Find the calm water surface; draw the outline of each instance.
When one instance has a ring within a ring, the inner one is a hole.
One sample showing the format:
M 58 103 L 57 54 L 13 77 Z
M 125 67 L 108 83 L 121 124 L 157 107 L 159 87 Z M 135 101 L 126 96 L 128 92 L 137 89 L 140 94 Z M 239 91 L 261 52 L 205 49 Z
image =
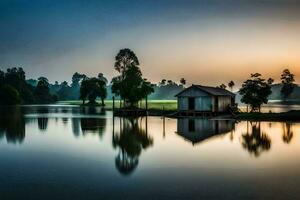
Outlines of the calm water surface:
M 29 106 L 23 107 L 2 108 L 0 116 L 0 199 L 182 199 L 298 199 L 300 195 L 300 124 L 294 123 L 260 122 L 255 123 L 182 118 L 176 119 L 153 117 L 135 119 L 131 118 L 113 118 L 111 112 L 107 112 L 100 109 L 85 109 L 69 106 Z

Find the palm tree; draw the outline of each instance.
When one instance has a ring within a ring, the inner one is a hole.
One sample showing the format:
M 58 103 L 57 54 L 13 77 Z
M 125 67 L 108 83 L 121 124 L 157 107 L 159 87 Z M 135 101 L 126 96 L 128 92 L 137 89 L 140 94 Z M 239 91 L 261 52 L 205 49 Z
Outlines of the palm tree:
M 233 80 L 231 80 L 228 84 L 228 86 L 231 90 L 232 91 L 235 84 Z
M 181 77 L 180 82 L 183 86 L 186 84 L 186 80 L 183 78 L 182 79 Z

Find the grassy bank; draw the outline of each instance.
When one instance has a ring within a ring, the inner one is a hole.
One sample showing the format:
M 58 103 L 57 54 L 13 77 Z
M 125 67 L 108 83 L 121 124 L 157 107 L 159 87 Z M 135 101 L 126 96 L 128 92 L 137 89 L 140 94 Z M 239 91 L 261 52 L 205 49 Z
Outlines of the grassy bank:
M 176 111 L 177 109 L 177 101 L 175 100 L 148 100 L 148 109 L 151 110 L 162 110 L 164 109 L 166 111 Z M 57 104 L 66 105 L 81 105 L 82 103 L 82 101 L 76 100 L 74 101 L 61 101 L 57 102 Z M 111 100 L 105 100 L 105 108 L 108 109 L 112 109 L 113 105 L 113 101 Z M 119 108 L 120 104 L 121 103 L 117 100 L 115 100 L 115 107 L 118 108 Z M 143 101 L 139 103 L 141 108 L 145 108 L 145 101 Z M 100 104 L 100 101 L 98 101 L 96 102 Z
M 278 113 L 241 113 L 236 115 L 235 119 L 240 120 L 259 121 L 291 121 L 300 122 L 300 111 L 293 110 L 293 111 Z

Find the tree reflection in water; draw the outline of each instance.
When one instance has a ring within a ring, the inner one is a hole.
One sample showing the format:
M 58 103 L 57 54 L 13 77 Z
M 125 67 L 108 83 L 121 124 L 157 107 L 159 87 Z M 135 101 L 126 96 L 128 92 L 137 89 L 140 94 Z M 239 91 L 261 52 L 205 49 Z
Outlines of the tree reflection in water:
M 94 134 L 98 134 L 100 138 L 102 138 L 105 131 L 106 125 L 106 118 L 81 118 L 80 121 L 82 133 L 84 135 L 91 133 Z
M 25 137 L 25 121 L 22 114 L 21 109 L 20 107 L 2 107 L 0 110 L 0 136 L 1 138 L 6 137 L 7 142 L 10 143 L 16 144 L 17 143 L 21 143 L 24 141 Z
M 82 118 L 81 117 L 80 122 L 82 133 L 84 135 L 91 133 L 94 134 L 98 134 L 100 138 L 102 138 L 105 131 L 106 127 L 107 120 L 105 116 L 105 112 L 103 108 L 87 107 L 89 108 L 83 108 L 82 111 L 85 115 L 90 116 L 87 118 Z
M 38 127 L 40 131 L 46 131 L 48 127 L 48 117 L 46 116 L 49 112 L 49 108 L 45 106 L 46 107 L 42 107 L 37 109 L 37 114 L 38 112 L 39 116 L 37 120 L 38 120 Z
M 288 143 L 286 144 L 290 143 L 293 137 L 292 124 L 293 123 L 288 122 L 284 124 L 283 125 L 283 133 L 282 140 L 286 143 Z
M 265 133 L 261 131 L 261 127 L 260 122 L 250 122 L 251 128 L 251 133 L 248 129 L 248 124 L 249 122 L 247 122 L 247 132 L 242 135 L 242 142 L 241 140 L 242 145 L 249 153 L 254 155 L 256 157 L 260 156 L 262 152 L 267 151 L 271 148 L 271 140 L 269 136 Z
M 113 138 L 112 142 L 114 148 L 118 148 L 119 152 L 115 159 L 116 167 L 121 174 L 125 175 L 129 175 L 135 170 L 137 166 L 139 161 L 139 157 L 142 151 L 153 145 L 153 140 L 147 133 L 147 117 L 146 120 L 146 129 L 143 129 L 139 122 L 143 118 L 121 118 L 120 121 L 120 133 L 113 133 Z

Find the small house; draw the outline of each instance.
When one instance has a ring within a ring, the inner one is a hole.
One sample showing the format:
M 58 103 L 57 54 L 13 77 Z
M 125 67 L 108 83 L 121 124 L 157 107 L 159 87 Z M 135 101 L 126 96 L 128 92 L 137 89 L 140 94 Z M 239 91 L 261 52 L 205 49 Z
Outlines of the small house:
M 217 113 L 228 112 L 228 107 L 235 105 L 235 94 L 225 89 L 214 87 L 205 86 L 199 85 L 192 85 L 174 96 L 177 97 L 178 111 L 180 113 Z

